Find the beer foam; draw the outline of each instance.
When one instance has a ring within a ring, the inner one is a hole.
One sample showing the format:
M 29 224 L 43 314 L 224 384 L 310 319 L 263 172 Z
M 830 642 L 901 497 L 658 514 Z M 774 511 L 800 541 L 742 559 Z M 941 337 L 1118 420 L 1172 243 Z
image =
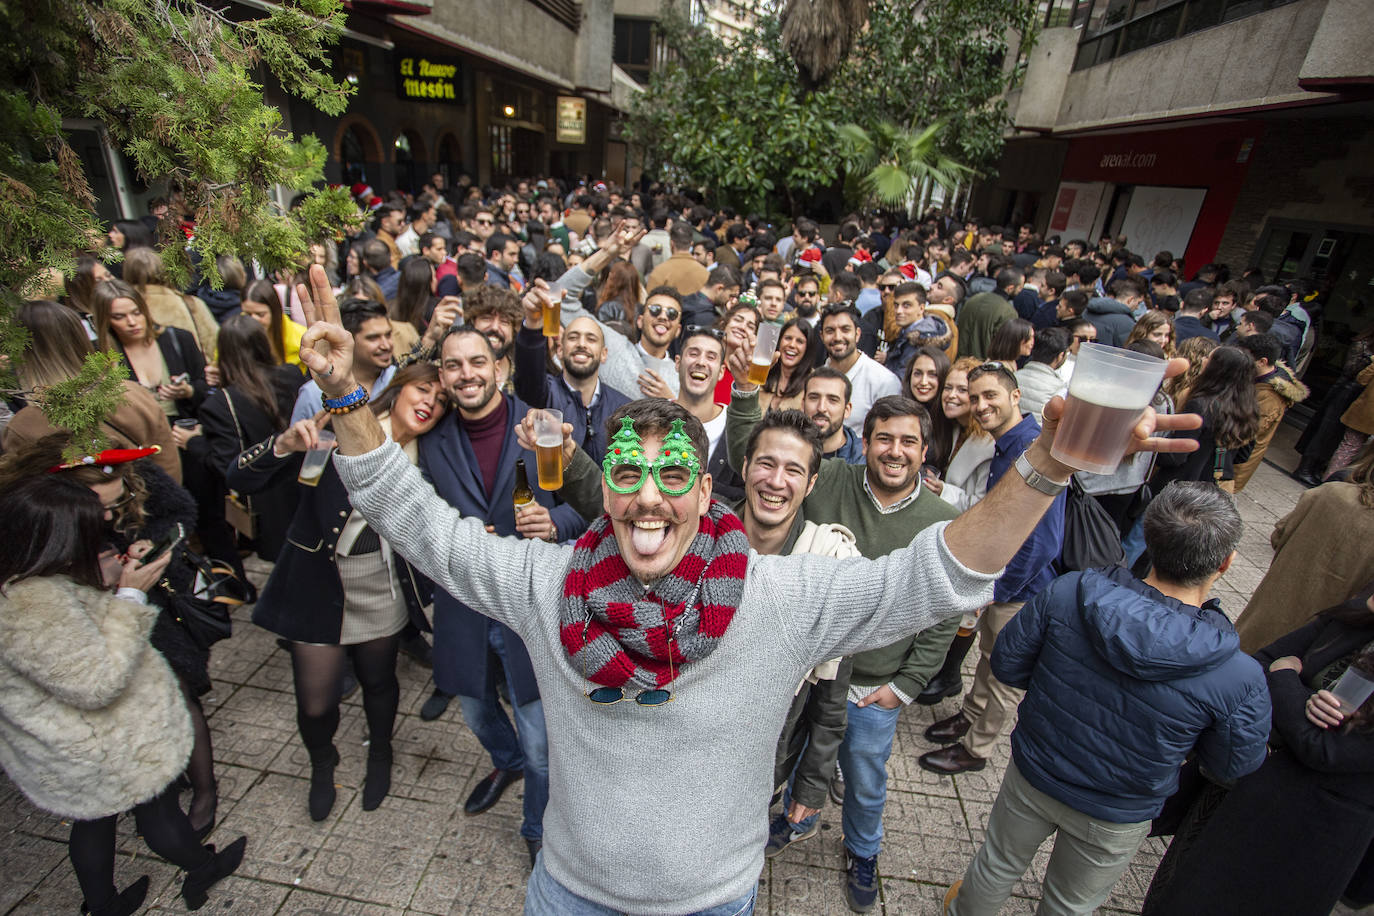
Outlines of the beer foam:
M 1124 409 L 1142 409 L 1148 405 L 1153 397 L 1157 386 L 1143 389 L 1139 386 L 1120 379 L 1098 379 L 1090 381 L 1076 379 L 1070 383 L 1069 396 L 1075 399 L 1101 407 Z
M 562 444 L 562 439 L 558 436 L 540 437 L 536 439 L 536 446 L 540 448 L 560 448 Z

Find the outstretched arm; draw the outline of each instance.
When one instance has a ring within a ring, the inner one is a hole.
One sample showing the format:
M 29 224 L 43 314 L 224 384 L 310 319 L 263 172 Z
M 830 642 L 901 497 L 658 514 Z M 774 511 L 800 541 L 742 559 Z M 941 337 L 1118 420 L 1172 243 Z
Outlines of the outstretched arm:
M 1028 486 L 1020 474 L 1012 470 L 1005 474 L 994 489 L 981 501 L 953 521 L 945 531 L 945 542 L 953 556 L 970 569 L 983 572 L 996 572 L 1007 565 L 1053 502 L 1053 498 Z M 1157 438 L 1154 433 L 1161 430 L 1195 429 L 1201 425 L 1201 417 L 1195 414 L 1157 415 L 1147 407 L 1145 415 L 1137 425 L 1128 451 L 1183 452 L 1196 450 L 1198 441 L 1188 438 Z M 1043 432 L 1027 449 L 1026 454 L 1033 468 L 1053 480 L 1066 481 L 1075 469 L 1056 461 L 1050 454 L 1058 423 L 1064 412 L 1064 399 L 1056 396 L 1045 406 Z M 1187 360 L 1170 360 L 1166 378 L 1187 370 Z

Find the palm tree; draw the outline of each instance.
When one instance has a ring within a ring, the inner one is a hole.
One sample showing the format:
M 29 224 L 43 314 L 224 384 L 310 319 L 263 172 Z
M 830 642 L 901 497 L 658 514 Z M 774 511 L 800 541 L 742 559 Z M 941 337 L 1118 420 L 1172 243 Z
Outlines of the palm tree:
M 842 153 L 849 173 L 862 195 L 887 208 L 905 207 L 908 211 L 919 201 L 922 188 L 940 186 L 951 189 L 973 175 L 973 170 L 941 152 L 937 141 L 946 124 L 942 118 L 923 128 L 906 128 L 887 121 L 879 122 L 871 131 L 851 122 L 838 127 Z
M 820 87 L 837 68 L 846 56 L 853 42 L 867 22 L 869 0 L 789 0 L 782 15 L 782 41 L 784 47 L 797 65 L 803 85 L 811 92 Z

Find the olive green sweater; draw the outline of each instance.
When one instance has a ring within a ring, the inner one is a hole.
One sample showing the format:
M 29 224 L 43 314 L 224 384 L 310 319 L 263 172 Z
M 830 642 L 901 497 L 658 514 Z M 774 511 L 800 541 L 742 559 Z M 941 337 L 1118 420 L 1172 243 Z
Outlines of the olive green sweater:
M 917 532 L 931 525 L 957 517 L 959 511 L 918 484 L 916 499 L 896 511 L 885 514 L 879 511 L 864 486 L 866 466 L 849 464 L 839 459 L 822 460 L 817 484 L 802 506 L 805 519 L 820 524 L 841 524 L 854 533 L 861 556 L 874 560 L 908 545 Z M 949 619 L 883 647 L 854 655 L 851 684 L 876 687 L 889 683 L 906 698 L 915 698 L 939 669 L 959 624 L 957 620 Z M 744 459 L 749 434 L 762 415 L 756 393 L 734 392 L 727 413 L 726 435 L 731 466 L 738 470 Z M 909 596 L 914 603 L 920 596 Z

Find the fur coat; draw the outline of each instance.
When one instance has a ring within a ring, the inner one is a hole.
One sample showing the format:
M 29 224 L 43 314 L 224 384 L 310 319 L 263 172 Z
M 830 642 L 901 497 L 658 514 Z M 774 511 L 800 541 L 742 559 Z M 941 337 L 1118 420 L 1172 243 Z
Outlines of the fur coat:
M 51 577 L 11 583 L 0 597 L 0 766 L 33 804 L 62 817 L 89 820 L 123 812 L 160 794 L 186 767 L 193 741 L 191 720 L 175 676 L 147 639 L 159 610 L 77 584 L 67 577 Z

